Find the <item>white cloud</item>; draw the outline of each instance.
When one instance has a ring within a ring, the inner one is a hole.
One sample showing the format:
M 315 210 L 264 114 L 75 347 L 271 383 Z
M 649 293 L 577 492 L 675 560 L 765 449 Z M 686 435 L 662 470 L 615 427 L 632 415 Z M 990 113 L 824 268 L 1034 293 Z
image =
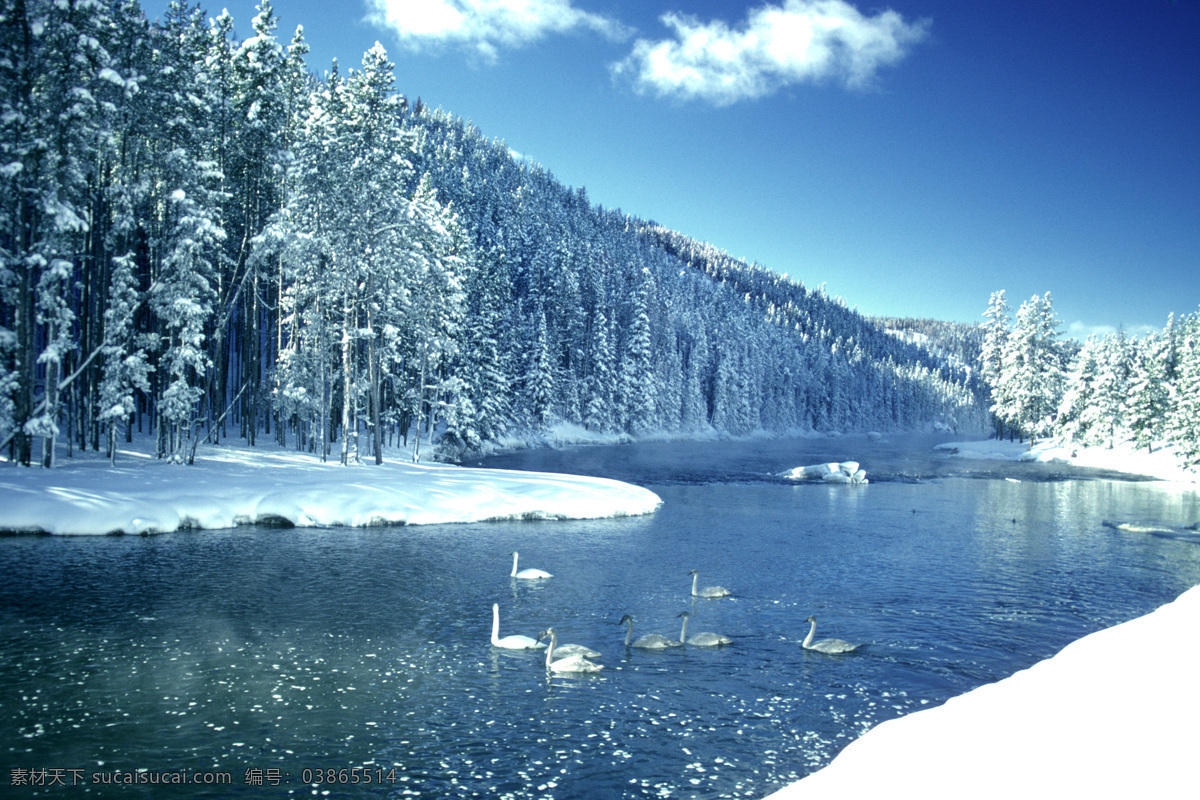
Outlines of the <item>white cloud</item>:
M 571 0 L 368 0 L 370 22 L 391 29 L 404 45 L 416 49 L 431 46 L 466 46 L 488 61 L 494 61 L 501 49 L 517 48 L 537 41 L 551 34 L 560 34 L 578 30 L 591 30 L 609 38 L 620 39 L 629 35 L 627 29 L 617 21 L 573 7 Z
M 765 96 L 785 86 L 806 81 L 838 80 L 853 88 L 869 86 L 878 68 L 894 63 L 906 55 L 909 46 L 926 37 L 928 21 L 909 23 L 891 9 L 868 17 L 843 0 L 784 0 L 783 6 L 767 5 L 751 10 L 745 22 L 735 29 L 721 21 L 704 22 L 683 14 L 667 13 L 660 20 L 675 33 L 673 39 L 654 41 L 638 38 L 629 57 L 611 67 L 615 75 L 630 77 L 638 91 L 722 105 Z

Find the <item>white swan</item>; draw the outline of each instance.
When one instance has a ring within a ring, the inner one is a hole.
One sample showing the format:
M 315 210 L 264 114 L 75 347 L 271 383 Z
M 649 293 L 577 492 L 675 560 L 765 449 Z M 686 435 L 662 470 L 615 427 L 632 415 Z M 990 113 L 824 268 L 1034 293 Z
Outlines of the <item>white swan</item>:
M 499 633 L 499 609 L 498 604 L 494 603 L 493 608 L 491 644 L 498 648 L 519 650 L 524 649 L 541 649 L 546 646 L 536 639 L 522 635 L 511 635 L 500 638 Z
M 625 640 L 625 646 L 646 649 L 661 649 L 682 646 L 682 642 L 674 640 L 659 634 L 646 634 L 639 637 L 636 641 L 632 641 L 633 618 L 626 613 L 618 624 L 628 623 L 628 628 Z
M 828 654 L 836 654 L 852 652 L 861 645 L 854 644 L 838 639 L 824 639 L 813 642 L 816 626 L 816 617 L 811 615 L 805 620 L 811 624 L 810 630 L 801 645 L 803 649 L 811 650 Z
M 601 657 L 601 653 L 582 645 L 574 644 L 562 644 L 556 646 L 556 654 L 565 657 L 578 656 L 584 658 L 593 659 Z
M 528 580 L 545 579 L 553 577 L 550 573 L 534 568 L 528 568 L 518 571 L 518 563 L 519 553 L 515 550 L 512 554 L 513 558 L 513 565 L 510 577 L 519 579 Z
M 693 577 L 692 596 L 714 598 L 729 596 L 732 593 L 727 589 L 723 587 L 717 586 L 706 587 L 698 589 L 697 586 L 699 571 L 694 569 L 689 572 Z
M 550 643 L 546 655 L 546 667 L 547 671 L 558 673 L 569 673 L 598 672 L 604 667 L 577 655 L 559 659 L 554 658 L 557 645 L 557 638 L 554 628 L 551 627 L 539 635 L 538 639 L 549 637 Z
M 732 644 L 733 640 L 725 636 L 709 632 L 703 632 L 695 634 L 689 639 L 686 634 L 688 624 L 690 617 L 690 612 L 684 611 L 677 616 L 683 618 L 680 639 L 688 645 L 706 647 L 714 647 L 723 645 Z

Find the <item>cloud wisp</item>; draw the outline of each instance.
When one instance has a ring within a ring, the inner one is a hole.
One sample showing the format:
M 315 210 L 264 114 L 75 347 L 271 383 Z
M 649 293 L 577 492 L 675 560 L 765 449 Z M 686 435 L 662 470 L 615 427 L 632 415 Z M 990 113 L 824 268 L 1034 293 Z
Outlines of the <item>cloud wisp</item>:
M 751 10 L 743 24 L 735 28 L 721 21 L 702 22 L 694 17 L 671 12 L 660 18 L 675 36 L 658 42 L 638 38 L 629 57 L 611 67 L 615 77 L 631 80 L 636 91 L 685 100 L 698 100 L 721 106 L 766 96 L 792 84 L 833 80 L 855 89 L 870 86 L 878 69 L 903 59 L 910 47 L 927 36 L 929 21 L 908 22 L 891 9 L 868 17 L 843 0 L 784 0 L 783 5 L 767 5 Z
M 368 22 L 392 30 L 403 45 L 416 50 L 449 46 L 466 47 L 487 62 L 495 62 L 501 49 L 515 49 L 537 42 L 548 35 L 589 30 L 615 40 L 627 38 L 631 32 L 618 21 L 575 8 L 570 0 L 368 0 Z

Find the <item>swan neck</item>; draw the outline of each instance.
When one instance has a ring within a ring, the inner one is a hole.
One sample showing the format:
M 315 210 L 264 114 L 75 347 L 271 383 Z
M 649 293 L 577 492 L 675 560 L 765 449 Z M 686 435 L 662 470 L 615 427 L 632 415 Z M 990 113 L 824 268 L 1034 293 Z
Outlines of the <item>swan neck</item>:
M 546 663 L 547 668 L 550 668 L 553 661 L 553 655 L 557 642 L 557 638 L 555 633 L 551 631 L 549 644 L 547 648 Z
M 686 642 L 686 631 L 688 626 L 689 618 L 686 614 L 683 618 L 683 624 L 682 622 L 680 641 L 682 642 Z
M 493 607 L 492 624 L 491 639 L 493 644 L 499 643 L 499 613 L 498 606 L 494 604 Z
M 514 551 L 513 556 L 513 563 L 512 570 L 509 577 L 516 577 L 518 569 L 518 563 L 519 553 Z
M 693 596 L 697 595 L 698 573 L 693 573 L 693 579 L 692 594 Z
M 632 638 L 633 623 L 632 619 L 627 619 L 627 633 L 625 639 L 625 646 L 629 648 Z
M 816 622 L 810 622 L 810 629 L 802 644 L 802 648 L 809 648 L 815 635 Z

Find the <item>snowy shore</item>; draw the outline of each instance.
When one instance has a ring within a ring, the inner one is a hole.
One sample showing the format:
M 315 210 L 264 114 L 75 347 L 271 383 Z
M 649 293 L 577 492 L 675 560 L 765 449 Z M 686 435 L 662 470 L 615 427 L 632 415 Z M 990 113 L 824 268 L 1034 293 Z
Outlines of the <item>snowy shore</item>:
M 1180 797 L 1196 791 L 1194 721 L 1200 717 L 1200 691 L 1195 690 L 1195 671 L 1200 658 L 1200 586 L 1149 614 L 1084 637 L 1027 670 L 951 699 L 942 705 L 882 723 L 851 743 L 827 767 L 769 796 L 766 800 L 800 800 L 804 798 L 916 796 L 938 800 L 954 798 L 1071 797 L 1104 798 L 1153 796 Z M 938 449 L 966 459 L 1057 461 L 1161 478 L 1174 488 L 1193 492 L 1197 475 L 1179 469 L 1168 449 L 1150 453 L 1127 446 L 1108 449 L 1064 448 L 1049 441 L 1035 446 L 993 440 L 942 444 Z
M 884 722 L 847 746 L 827 767 L 769 796 L 768 800 L 834 797 L 1012 798 L 1017 797 L 1183 797 L 1196 790 L 1194 723 L 1200 716 L 1200 692 L 1195 687 L 1196 664 L 1200 663 L 1200 640 L 1194 634 L 1200 621 L 1200 587 L 1195 587 L 1152 613 L 1079 639 L 1052 657 L 1006 679 L 976 689 L 938 706 Z
M 1055 462 L 1145 476 L 1180 484 L 1196 484 L 1200 475 L 1180 468 L 1172 448 L 1168 446 L 1160 447 L 1151 452 L 1146 448 L 1134 447 L 1130 442 L 1122 442 L 1111 448 L 1083 447 L 1062 444 L 1052 439 L 1044 439 L 1033 445 L 1005 440 L 988 439 L 979 441 L 949 442 L 937 446 L 935 450 L 957 457 L 974 459 L 1041 462 L 1046 463 Z
M 253 522 L 300 526 L 349 526 L 423 524 L 509 519 L 613 517 L 652 513 L 662 501 L 651 491 L 619 481 L 557 474 L 471 469 L 441 464 L 410 464 L 398 452 L 384 465 L 321 463 L 309 455 L 267 447 L 202 447 L 194 466 L 168 465 L 137 449 L 120 452 L 115 468 L 94 454 L 63 459 L 51 470 L 0 464 L 0 530 L 60 534 L 152 533 L 191 528 L 226 528 Z

